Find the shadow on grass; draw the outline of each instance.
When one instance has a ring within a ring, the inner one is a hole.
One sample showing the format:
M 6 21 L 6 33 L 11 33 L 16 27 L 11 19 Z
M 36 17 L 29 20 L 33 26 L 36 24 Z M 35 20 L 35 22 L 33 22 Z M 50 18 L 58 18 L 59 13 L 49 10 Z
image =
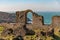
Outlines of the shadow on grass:
M 23 40 L 22 36 L 18 35 L 20 36 L 16 36 L 18 37 L 11 39 L 14 40 Z
M 56 35 L 54 35 L 54 40 L 60 40 L 60 37 Z

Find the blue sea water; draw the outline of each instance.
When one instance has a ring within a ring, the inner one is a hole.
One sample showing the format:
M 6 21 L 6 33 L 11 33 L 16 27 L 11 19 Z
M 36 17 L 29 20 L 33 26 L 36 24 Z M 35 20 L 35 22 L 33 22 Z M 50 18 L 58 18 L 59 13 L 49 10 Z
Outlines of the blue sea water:
M 44 24 L 51 24 L 52 22 L 52 17 L 55 16 L 60 16 L 60 12 L 36 12 L 38 15 L 42 15 L 44 18 Z M 32 14 L 30 14 L 32 13 L 28 14 L 28 18 L 34 20 L 32 18 Z

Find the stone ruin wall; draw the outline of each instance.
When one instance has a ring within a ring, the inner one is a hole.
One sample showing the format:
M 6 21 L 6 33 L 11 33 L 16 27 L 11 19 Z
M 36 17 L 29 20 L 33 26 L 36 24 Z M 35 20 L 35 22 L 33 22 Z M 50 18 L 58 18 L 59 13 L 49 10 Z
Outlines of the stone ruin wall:
M 16 14 L 16 23 L 1 23 L 0 26 L 3 26 L 5 28 L 2 34 L 5 32 L 4 31 L 8 32 L 5 30 L 10 28 L 13 29 L 17 36 L 18 35 L 19 35 L 20 32 L 23 36 L 23 34 L 21 33 L 25 33 L 25 30 L 22 28 L 25 26 L 29 29 L 37 29 L 44 28 L 49 28 L 46 30 L 50 30 L 48 29 L 52 28 L 56 26 L 60 26 L 59 23 L 60 25 L 60 16 L 54 16 L 52 19 L 52 23 L 49 25 L 44 25 L 44 20 L 43 16 L 41 16 L 37 14 L 31 10 L 27 10 L 23 11 L 17 11 Z M 27 13 L 30 12 L 31 12 L 33 16 L 33 19 L 31 24 L 27 24 Z M 16 29 L 21 28 L 19 30 Z M 48 26 L 49 26 L 50 27 L 48 27 Z M 21 29 L 21 32 L 20 30 Z M 17 30 L 17 31 L 16 32 L 16 30 Z M 24 32 L 22 32 L 22 31 L 23 31 Z M 6 34 L 4 34 L 4 35 L 5 35 Z M 26 34 L 24 34 L 24 35 L 25 35 Z
M 15 22 L 24 24 L 27 26 L 25 27 L 31 28 L 35 28 L 36 27 L 37 28 L 46 27 L 44 26 L 48 27 L 48 25 L 46 25 L 44 24 L 44 20 L 43 16 L 37 14 L 31 10 L 27 10 L 23 11 L 20 12 L 19 10 L 16 14 L 17 15 L 16 18 L 17 21 Z M 60 26 L 59 23 L 60 25 L 60 16 L 53 16 L 52 19 L 52 23 L 49 25 L 49 27 Z M 32 23 L 30 24 L 26 24 L 27 22 L 27 13 L 30 12 L 31 12 L 33 17 L 32 19 Z M 19 14 L 19 18 L 18 16 Z M 22 22 L 20 22 L 20 21 L 21 21 Z
M 26 27 L 31 30 L 40 29 L 44 29 L 45 32 L 52 32 L 50 31 L 54 29 L 54 33 L 56 29 L 54 28 L 58 27 L 59 29 L 60 25 L 60 16 L 53 16 L 52 19 L 52 23 L 50 25 L 46 25 L 44 24 L 44 20 L 43 16 L 37 14 L 31 10 L 26 10 L 24 11 L 20 11 L 24 13 L 17 12 L 16 14 L 17 16 L 17 13 L 21 15 L 18 16 L 20 16 L 22 15 L 20 14 L 25 15 L 21 17 L 17 17 L 15 18 L 20 18 L 20 19 L 15 19 L 20 21 L 22 21 L 20 22 L 16 21 L 17 23 L 21 23 L 22 22 L 22 24 L 25 24 Z M 27 13 L 30 12 L 31 12 L 33 17 L 32 19 L 32 23 L 31 24 L 27 24 Z M 21 18 L 23 19 L 21 20 L 20 20 Z M 24 22 L 23 23 L 23 21 L 24 21 Z M 58 29 L 58 31 L 59 31 L 59 30 Z
M 38 28 L 39 27 L 43 25 L 43 16 L 39 16 L 34 12 L 31 10 L 25 10 L 27 11 L 23 11 L 19 12 L 19 11 L 15 14 L 17 15 L 16 18 L 17 22 L 16 20 L 17 23 L 21 23 L 26 25 L 26 27 L 30 28 L 34 27 L 33 26 Z M 32 19 L 33 19 L 31 24 L 27 24 L 27 13 L 30 12 L 31 12 L 33 17 Z M 19 16 L 18 17 L 18 15 L 19 15 Z

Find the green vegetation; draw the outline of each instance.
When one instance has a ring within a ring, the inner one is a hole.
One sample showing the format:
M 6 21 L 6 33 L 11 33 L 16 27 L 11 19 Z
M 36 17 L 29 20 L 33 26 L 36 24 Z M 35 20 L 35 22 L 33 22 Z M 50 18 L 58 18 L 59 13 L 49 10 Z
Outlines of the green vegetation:
M 54 31 L 54 36 L 45 36 L 41 35 L 41 34 L 37 36 L 37 34 L 33 35 L 27 35 L 23 38 L 26 40 L 60 40 L 60 30 L 59 32 L 60 28 L 56 28 L 54 29 L 55 33 Z M 36 32 L 34 33 L 38 33 L 44 30 L 36 29 L 38 30 L 33 30 Z
M 3 26 L 0 26 L 0 33 L 4 30 Z
M 54 28 L 54 36 L 50 36 L 46 35 L 48 36 L 44 35 L 44 37 L 41 33 L 41 31 L 45 31 L 41 29 L 34 29 L 36 30 L 33 29 L 35 33 L 36 34 L 30 35 L 26 35 L 22 38 L 24 38 L 24 40 L 60 40 L 60 28 Z M 12 40 L 14 37 L 14 35 L 10 34 L 12 35 L 7 35 L 6 37 L 2 37 L 0 34 L 0 39 L 1 38 L 8 40 Z M 4 27 L 2 26 L 0 26 L 0 33 L 4 30 Z M 39 35 L 39 33 L 40 33 L 40 34 Z

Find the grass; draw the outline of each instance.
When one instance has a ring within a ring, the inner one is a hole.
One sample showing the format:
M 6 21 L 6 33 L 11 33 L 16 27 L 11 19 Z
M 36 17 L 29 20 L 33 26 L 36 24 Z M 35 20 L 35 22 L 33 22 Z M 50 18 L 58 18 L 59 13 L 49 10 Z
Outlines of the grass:
M 35 35 L 27 35 L 23 37 L 25 40 L 36 40 L 40 39 L 45 40 L 52 40 L 52 39 L 56 40 L 60 40 L 60 31 L 59 33 L 60 27 L 56 27 L 55 29 L 54 27 L 54 32 L 55 30 L 54 35 L 55 33 L 54 37 L 50 36 L 46 36 L 48 37 L 40 35 L 37 37 L 36 35 L 42 31 L 45 31 L 41 29 L 39 29 L 33 30 L 35 31 Z M 10 34 L 12 35 L 7 35 L 6 37 L 2 37 L 0 34 L 1 39 L 2 38 L 7 40 L 11 40 L 15 37 L 12 37 L 15 35 Z M 0 26 L 0 33 L 4 30 L 3 26 Z
M 32 35 L 28 36 L 30 35 L 25 36 L 25 40 L 31 40 L 31 38 L 34 40 L 36 40 L 40 38 L 40 39 L 45 40 L 60 40 L 60 31 L 59 33 L 60 28 L 56 28 L 54 29 L 55 33 L 54 31 L 55 37 L 49 36 L 46 37 L 41 35 L 38 37 L 36 37 L 36 34 L 31 36 Z M 44 30 L 36 29 L 38 30 L 33 30 L 36 32 L 34 33 L 38 33 Z
M 4 29 L 3 26 L 0 26 L 0 33 L 3 32 Z
M 8 35 L 5 37 L 1 36 L 2 31 L 3 33 L 4 27 L 2 26 L 0 26 L 0 38 L 8 40 L 12 40 L 14 38 L 13 35 Z

